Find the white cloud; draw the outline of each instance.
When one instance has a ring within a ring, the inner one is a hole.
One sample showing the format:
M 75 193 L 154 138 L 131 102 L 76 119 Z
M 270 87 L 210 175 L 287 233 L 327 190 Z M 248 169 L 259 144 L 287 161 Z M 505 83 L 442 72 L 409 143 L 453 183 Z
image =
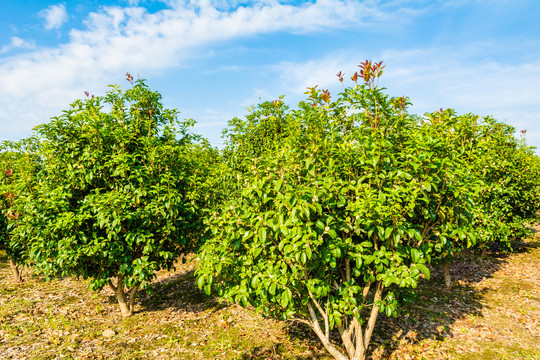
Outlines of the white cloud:
M 105 89 L 105 85 L 125 72 L 146 73 L 178 67 L 193 54 L 211 52 L 211 44 L 233 39 L 280 31 L 306 33 L 328 29 L 360 29 L 391 32 L 410 21 L 427 8 L 402 7 L 403 2 L 386 2 L 342 0 L 321 0 L 296 6 L 271 0 L 258 1 L 247 5 L 243 2 L 170 0 L 168 9 L 150 13 L 142 7 L 103 7 L 99 12 L 88 14 L 84 29 L 71 29 L 69 42 L 54 48 L 47 48 L 3 58 L 0 62 L 0 125 L 2 136 L 15 137 L 28 135 L 31 127 L 58 113 L 71 100 L 82 97 L 84 89 L 98 94 Z M 246 106 L 257 102 L 259 95 L 265 99 L 285 94 L 290 102 L 303 97 L 307 86 L 317 85 L 339 92 L 340 86 L 335 73 L 345 71 L 347 80 L 358 69 L 356 65 L 365 59 L 382 60 L 388 65 L 381 82 L 394 95 L 409 95 L 415 105 L 411 110 L 420 113 L 453 106 L 458 111 L 491 114 L 514 125 L 519 129 L 528 128 L 527 139 L 540 147 L 540 97 L 540 61 L 509 65 L 492 61 L 476 61 L 485 58 L 481 50 L 501 44 L 472 44 L 462 48 L 421 48 L 410 50 L 389 50 L 372 53 L 362 50 L 345 50 L 303 63 L 282 63 L 272 68 L 282 79 L 279 89 L 254 90 Z M 54 5 L 40 13 L 46 19 L 46 29 L 58 28 L 68 19 L 64 5 Z M 30 47 L 30 43 L 14 37 L 10 44 L 2 46 L 0 53 L 6 53 L 14 47 Z M 210 121 L 212 116 L 202 114 Z
M 44 26 L 46 30 L 57 29 L 61 27 L 68 19 L 68 15 L 65 7 L 62 3 L 58 5 L 51 5 L 46 9 L 39 11 L 38 15 L 44 18 L 45 22 Z
M 382 53 L 381 58 L 388 59 L 387 82 L 397 91 L 408 92 L 413 99 L 418 98 L 416 107 L 424 112 L 441 106 L 455 108 L 462 112 L 475 112 L 481 115 L 497 114 L 501 121 L 507 117 L 502 115 L 510 111 L 522 113 L 536 111 L 540 117 L 540 99 L 537 95 L 540 91 L 540 60 L 511 64 L 486 59 L 480 60 L 475 54 L 471 55 L 466 48 L 458 49 L 443 47 L 407 51 L 401 51 L 389 50 Z M 507 119 L 512 120 L 517 124 L 521 121 L 519 118 Z
M 360 57 L 358 53 L 352 52 L 350 53 L 335 53 L 320 59 L 314 59 L 303 63 L 287 62 L 283 62 L 275 66 L 273 70 L 281 76 L 282 80 L 281 88 L 286 89 L 291 89 L 294 95 L 301 96 L 306 92 L 307 87 L 312 87 L 317 85 L 319 90 L 328 88 L 339 90 L 339 82 L 336 74 L 340 71 L 344 73 L 347 80 L 357 69 L 356 66 L 359 62 L 364 60 L 365 56 Z
M 85 22 L 86 29 L 71 29 L 69 42 L 54 48 L 42 48 L 27 54 L 4 58 L 0 64 L 0 124 L 3 131 L 14 133 L 28 132 L 33 125 L 44 121 L 52 114 L 57 114 L 70 101 L 81 96 L 84 90 L 104 89 L 109 80 L 129 71 L 142 73 L 179 66 L 192 53 L 210 44 L 231 39 L 278 31 L 303 33 L 331 28 L 366 27 L 383 22 L 394 24 L 401 22 L 403 9 L 379 7 L 376 3 L 347 0 L 322 0 L 315 3 L 308 2 L 298 6 L 283 4 L 276 1 L 257 2 L 249 6 L 237 6 L 228 11 L 222 10 L 210 1 L 171 1 L 171 8 L 151 13 L 140 7 L 104 7 L 98 12 L 89 14 Z M 63 4 L 52 6 L 40 13 L 46 20 L 46 29 L 58 28 L 67 20 L 67 14 Z
M 35 44 L 34 43 L 14 36 L 10 38 L 10 43 L 6 45 L 3 45 L 0 49 L 0 54 L 3 54 L 8 52 L 14 49 L 31 49 L 35 48 Z

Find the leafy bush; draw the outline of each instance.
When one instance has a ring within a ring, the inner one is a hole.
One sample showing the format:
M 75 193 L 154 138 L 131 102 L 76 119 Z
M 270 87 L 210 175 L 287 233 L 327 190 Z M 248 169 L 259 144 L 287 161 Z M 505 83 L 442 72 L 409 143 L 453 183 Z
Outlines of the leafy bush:
M 312 328 L 330 353 L 337 359 L 364 359 L 379 311 L 396 316 L 399 304 L 397 292 L 401 288 L 414 288 L 422 273 L 429 277 L 428 263 L 454 238 L 463 244 L 471 243 L 471 204 L 467 199 L 473 185 L 461 160 L 452 156 L 447 142 L 437 136 L 431 123 L 422 124 L 406 112 L 407 98 L 391 98 L 373 83 L 382 72 L 382 65 L 365 62 L 355 80 L 363 77 L 366 83 L 346 88 L 334 102 L 328 92 L 310 88 L 308 101 L 300 103 L 298 110 L 284 112 L 281 102 L 263 103 L 242 123 L 235 119 L 228 131 L 230 163 L 243 164 L 230 170 L 236 175 L 238 191 L 207 221 L 213 233 L 200 252 L 201 265 L 197 273 L 199 286 L 209 292 L 215 288 L 221 297 L 284 319 L 292 318 L 306 323 Z M 338 329 L 344 350 L 330 342 L 330 331 Z M 254 138 L 266 147 L 251 148 Z
M 530 226 L 537 222 L 540 209 L 540 175 L 539 158 L 534 154 L 533 149 L 514 137 L 514 128 L 491 117 L 481 118 L 473 114 L 457 115 L 453 110 L 449 109 L 441 113 L 437 112 L 428 115 L 429 120 L 438 124 L 438 134 L 449 142 L 453 156 L 462 158 L 470 171 L 471 179 L 482 184 L 473 198 L 476 205 L 475 218 L 477 237 L 477 248 L 482 249 L 489 247 L 494 250 L 507 251 L 512 249 L 512 243 L 530 235 Z
M 204 192 L 206 182 L 204 164 L 207 159 L 198 156 L 207 152 L 188 131 L 193 122 L 189 120 L 182 122 L 177 120 L 178 111 L 164 109 L 160 101 L 161 95 L 150 90 L 143 80 L 137 80 L 132 88 L 125 91 L 114 85 L 105 97 L 92 97 L 74 102 L 68 110 L 47 124 L 38 126 L 35 146 L 41 160 L 36 182 L 27 184 L 32 190 L 21 195 L 17 201 L 18 211 L 22 214 L 16 234 L 26 242 L 28 254 L 37 269 L 49 277 L 74 275 L 91 279 L 90 288 L 100 290 L 107 284 L 114 290 L 123 316 L 131 315 L 137 290 L 154 277 L 154 273 L 162 268 L 170 269 L 178 255 L 192 250 L 199 242 L 202 230 L 201 214 L 208 197 Z M 130 289 L 128 301 L 125 289 Z
M 21 215 L 15 205 L 21 194 L 29 192 L 27 188 L 21 185 L 31 182 L 39 163 L 38 159 L 30 154 L 29 141 L 23 140 L 18 142 L 4 141 L 0 146 L 0 248 L 6 252 L 13 273 L 13 277 L 16 282 L 22 282 L 23 280 L 19 265 L 25 265 L 28 260 L 25 242 L 16 236 L 14 236 L 14 230 L 17 226 Z

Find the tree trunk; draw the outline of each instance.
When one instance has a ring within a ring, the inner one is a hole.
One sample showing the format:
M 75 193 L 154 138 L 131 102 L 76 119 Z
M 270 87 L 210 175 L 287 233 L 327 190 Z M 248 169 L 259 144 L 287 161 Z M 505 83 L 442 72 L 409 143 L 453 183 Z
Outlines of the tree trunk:
M 376 283 L 371 311 L 364 332 L 359 320 L 354 317 L 350 321 L 346 320 L 338 327 L 346 353 L 345 354 L 333 345 L 330 339 L 330 330 L 328 320 L 328 302 L 325 309 L 315 298 L 312 293 L 308 291 L 310 298 L 307 304 L 309 315 L 309 320 L 307 322 L 314 331 L 328 352 L 337 360 L 365 360 L 367 356 L 367 352 L 379 312 L 379 305 L 377 303 L 381 300 L 384 287 L 381 280 Z M 363 293 L 362 305 L 364 305 L 372 284 L 368 283 L 364 288 Z M 320 327 L 319 316 L 324 320 L 324 330 Z
M 376 302 L 380 301 L 382 294 L 383 288 L 382 281 L 379 281 L 376 286 L 374 297 L 374 303 L 369 321 L 366 330 L 364 337 L 364 344 L 366 351 L 371 340 L 371 336 L 373 332 L 378 315 L 379 311 L 379 305 L 375 305 Z
M 367 352 L 379 312 L 379 305 L 374 305 L 382 298 L 383 288 L 384 288 L 381 281 L 376 283 L 372 309 L 364 331 L 357 317 L 353 317 L 346 328 L 340 325 L 338 328 L 349 359 L 352 360 L 365 360 L 367 357 Z M 365 304 L 365 299 L 371 287 L 371 283 L 364 286 L 364 293 L 363 304 Z
M 445 259 L 442 261 L 442 265 L 444 280 L 446 289 L 449 290 L 452 288 L 452 281 L 451 277 L 450 270 L 449 262 Z
M 136 296 L 137 293 L 139 289 L 139 285 L 138 285 L 134 287 L 133 287 L 130 292 L 129 303 L 129 307 L 131 310 L 132 312 L 134 309 L 134 304 Z
M 9 263 L 12 270 L 13 278 L 15 282 L 19 283 L 23 282 L 23 280 L 21 272 L 16 262 L 11 259 L 9 259 Z
M 373 331 L 375 327 L 376 322 L 379 312 L 379 305 L 375 305 L 382 297 L 383 287 L 382 280 L 376 283 L 372 310 L 365 331 L 363 335 L 357 336 L 357 348 L 355 356 L 354 355 L 353 360 L 365 360 Z M 361 332 L 360 326 L 358 326 L 358 330 Z M 358 343 L 363 341 L 363 345 Z
M 335 348 L 333 344 L 331 343 L 329 333 L 324 333 L 319 324 L 315 311 L 310 303 L 308 301 L 308 309 L 310 314 L 311 320 L 311 326 L 328 352 L 337 360 L 348 360 L 347 356 L 343 355 L 339 350 Z
M 109 284 L 111 288 L 115 293 L 117 300 L 119 304 L 122 315 L 123 318 L 128 317 L 133 315 L 132 307 L 132 303 L 127 301 L 125 296 L 124 289 L 123 276 L 119 274 L 117 283 L 116 287 L 109 279 Z

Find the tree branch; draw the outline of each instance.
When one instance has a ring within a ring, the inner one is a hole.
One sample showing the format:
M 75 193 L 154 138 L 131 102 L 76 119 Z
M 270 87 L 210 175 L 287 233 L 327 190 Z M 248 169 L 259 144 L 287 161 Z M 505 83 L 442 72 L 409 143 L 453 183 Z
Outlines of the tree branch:
M 376 284 L 376 288 L 374 296 L 374 304 L 372 308 L 369 320 L 365 330 L 363 342 L 364 350 L 367 350 L 371 336 L 375 326 L 376 321 L 379 311 L 379 306 L 375 303 L 381 300 L 382 292 L 383 288 L 382 281 L 378 281 Z
M 113 290 L 116 295 L 117 292 L 117 288 L 113 283 L 111 279 L 109 277 L 108 283 L 112 290 Z
M 362 327 L 360 323 L 356 317 L 353 320 L 353 325 L 354 323 L 356 333 L 355 334 L 355 340 L 356 348 L 354 352 L 354 359 L 358 359 L 358 358 L 362 359 L 365 357 L 365 353 L 367 350 L 367 346 L 364 345 L 364 341 L 363 336 Z
M 354 345 L 351 338 L 351 335 L 354 329 L 354 326 L 352 322 L 347 326 L 347 329 L 343 328 L 343 326 L 339 326 L 338 329 L 340 333 L 342 341 L 349 356 L 349 358 L 353 358 L 355 351 Z
M 140 284 L 134 286 L 131 290 L 129 301 L 129 307 L 132 312 L 134 310 L 134 306 L 135 298 L 140 286 Z
M 369 294 L 369 291 L 372 284 L 371 282 L 368 282 L 364 287 L 362 295 L 362 305 L 364 305 L 368 294 Z
M 312 321 L 311 327 L 315 332 L 327 350 L 335 359 L 340 360 L 348 360 L 346 356 L 341 353 L 330 341 L 328 337 L 323 333 L 319 325 L 315 311 L 312 305 L 308 302 L 307 306 L 308 306 L 309 313 Z

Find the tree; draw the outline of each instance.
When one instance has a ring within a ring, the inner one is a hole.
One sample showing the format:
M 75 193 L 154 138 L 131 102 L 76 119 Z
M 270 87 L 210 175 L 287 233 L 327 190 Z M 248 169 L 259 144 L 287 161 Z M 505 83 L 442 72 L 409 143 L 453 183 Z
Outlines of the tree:
M 0 243 L 0 247 L 5 251 L 12 270 L 13 278 L 15 282 L 22 282 L 23 279 L 20 265 L 25 265 L 28 259 L 26 249 L 25 242 L 14 236 L 14 230 L 17 226 L 21 215 L 15 206 L 16 199 L 20 197 L 22 193 L 27 193 L 30 189 L 21 185 L 25 183 L 31 184 L 34 172 L 38 165 L 36 158 L 30 155 L 28 141 L 22 140 L 18 142 L 4 141 L 0 146 Z
M 195 154 L 201 154 L 205 143 L 197 144 L 197 137 L 188 133 L 193 120 L 177 121 L 178 111 L 164 109 L 158 92 L 151 91 L 143 80 L 134 81 L 128 73 L 133 88 L 124 91 L 116 85 L 103 97 L 88 97 L 74 102 L 68 110 L 48 123 L 37 127 L 35 142 L 42 164 L 36 176 L 38 180 L 32 186 L 32 191 L 17 199 L 18 211 L 24 214 L 17 229 L 17 235 L 27 243 L 28 253 L 36 268 L 48 277 L 74 275 L 90 279 L 90 287 L 97 292 L 108 284 L 115 293 L 123 316 L 131 316 L 137 291 L 155 276 L 155 272 L 163 268 L 171 269 L 178 255 L 193 249 L 200 241 L 202 211 L 206 197 L 202 192 L 205 186 L 203 163 Z
M 15 194 L 10 190 L 12 182 L 14 168 L 13 163 L 10 158 L 10 154 L 6 152 L 2 152 L 0 162 L 2 171 L 0 174 L 0 192 L 2 195 L 0 198 L 0 248 L 6 251 L 9 263 L 12 270 L 13 278 L 15 282 L 22 282 L 23 280 L 19 267 L 20 252 L 16 251 L 13 246 L 11 239 L 10 223 L 16 220 L 19 215 L 12 210 L 12 205 Z
M 497 251 L 512 251 L 512 244 L 532 234 L 530 226 L 538 222 L 538 211 L 540 211 L 540 169 L 538 165 L 539 159 L 531 147 L 526 145 L 525 141 L 519 141 L 514 136 L 515 128 L 489 117 L 483 121 L 479 142 L 483 145 L 478 149 L 480 154 L 474 164 L 475 173 L 484 183 L 484 187 L 478 198 L 478 202 L 484 211 L 483 215 L 478 222 L 480 227 L 485 230 L 484 236 L 480 238 L 479 245 L 480 250 L 488 247 Z
M 280 137 L 266 138 L 267 149 L 251 159 L 237 159 L 236 163 L 251 164 L 237 174 L 238 192 L 208 219 L 212 234 L 200 253 L 201 263 L 197 273 L 199 286 L 209 292 L 214 288 L 221 297 L 245 305 L 251 304 L 259 311 L 284 319 L 294 319 L 309 324 L 329 352 L 337 359 L 365 359 L 371 336 L 380 310 L 390 316 L 398 314 L 399 288 L 415 288 L 422 273 L 429 277 L 427 265 L 448 240 L 457 237 L 470 240 L 470 203 L 467 198 L 469 187 L 461 161 L 448 156 L 446 145 L 429 126 L 421 126 L 417 118 L 406 113 L 407 98 L 391 98 L 373 83 L 382 73 L 382 64 L 361 63 L 362 72 L 353 75 L 353 80 L 364 79 L 364 84 L 346 88 L 336 101 L 332 101 L 329 92 L 310 88 L 308 101 L 299 104 L 299 109 L 282 115 Z M 231 129 L 228 134 L 236 139 L 251 138 L 256 134 L 269 134 L 258 126 L 266 126 L 267 122 L 246 118 L 250 125 Z M 337 329 L 342 339 L 342 348 L 331 342 L 330 333 Z M 243 151 L 231 152 L 240 156 Z
M 287 124 L 286 115 L 289 108 L 283 101 L 283 96 L 277 100 L 264 102 L 255 107 L 251 107 L 248 115 L 243 119 L 236 117 L 229 121 L 229 128 L 223 129 L 223 136 L 226 145 L 222 152 L 222 161 L 220 172 L 216 174 L 224 194 L 223 198 L 230 197 L 235 193 L 243 189 L 237 184 L 243 173 L 249 173 L 253 165 L 253 160 L 274 149 L 274 145 L 287 136 Z
M 452 156 L 462 158 L 471 175 L 471 180 L 481 183 L 471 200 L 476 204 L 475 219 L 475 226 L 477 242 L 476 247 L 484 251 L 488 246 L 495 250 L 512 250 L 512 242 L 530 235 L 530 226 L 539 220 L 537 213 L 540 209 L 540 180 L 539 157 L 535 155 L 532 148 L 526 145 L 524 140 L 517 140 L 514 136 L 515 129 L 509 125 L 488 117 L 483 118 L 473 114 L 457 115 L 451 108 L 444 111 L 427 114 L 427 120 L 437 125 L 437 134 L 448 142 Z

